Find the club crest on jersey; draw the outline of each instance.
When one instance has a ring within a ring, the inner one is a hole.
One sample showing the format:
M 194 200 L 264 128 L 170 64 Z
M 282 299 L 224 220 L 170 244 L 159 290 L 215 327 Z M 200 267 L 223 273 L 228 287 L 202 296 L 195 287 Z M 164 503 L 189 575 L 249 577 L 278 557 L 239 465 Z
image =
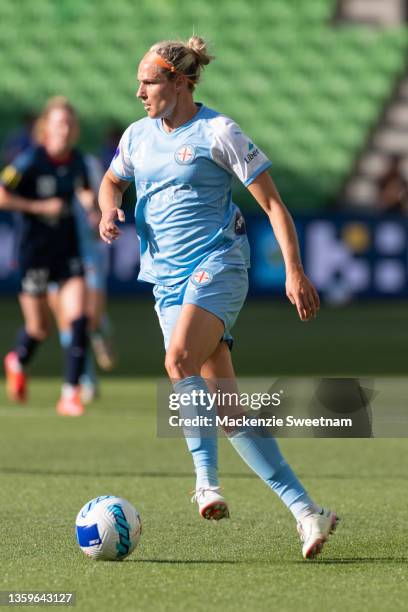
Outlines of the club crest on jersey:
M 211 282 L 213 278 L 213 274 L 207 270 L 201 268 L 201 269 L 196 270 L 191 276 L 191 282 L 196 286 L 203 286 L 207 285 Z
M 177 163 L 184 165 L 191 164 L 194 160 L 196 154 L 196 150 L 194 146 L 190 144 L 186 144 L 178 148 L 175 154 L 175 159 Z

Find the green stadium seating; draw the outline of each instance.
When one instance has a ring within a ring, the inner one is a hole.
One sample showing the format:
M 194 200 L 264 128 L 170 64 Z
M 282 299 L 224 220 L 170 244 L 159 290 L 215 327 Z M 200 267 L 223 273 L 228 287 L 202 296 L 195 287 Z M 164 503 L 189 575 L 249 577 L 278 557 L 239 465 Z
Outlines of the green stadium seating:
M 124 125 L 144 115 L 141 106 L 135 99 L 137 62 L 147 48 L 157 40 L 165 38 L 187 38 L 194 30 L 211 41 L 217 59 L 206 71 L 196 98 L 233 117 L 270 156 L 273 162 L 273 174 L 284 198 L 292 209 L 300 211 L 316 210 L 330 203 L 340 186 L 404 65 L 408 42 L 406 28 L 334 27 L 331 21 L 335 0 L 206 0 L 157 0 L 153 3 L 146 0 L 97 0 L 17 0 L 0 2 L 0 67 L 2 78 L 2 94 L 0 120 L 0 139 L 12 127 L 17 125 L 22 112 L 31 108 L 39 109 L 49 95 L 66 94 L 77 105 L 82 122 L 83 146 L 97 152 L 109 122 L 114 118 Z M 242 205 L 255 209 L 244 189 L 238 189 L 237 196 Z

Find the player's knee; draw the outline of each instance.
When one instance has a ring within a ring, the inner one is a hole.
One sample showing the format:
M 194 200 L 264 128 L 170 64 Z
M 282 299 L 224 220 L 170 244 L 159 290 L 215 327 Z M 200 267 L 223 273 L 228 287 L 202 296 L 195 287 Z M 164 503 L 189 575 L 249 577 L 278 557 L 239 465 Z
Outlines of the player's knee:
M 180 347 L 174 347 L 176 348 L 171 348 L 167 351 L 165 361 L 165 367 L 169 377 L 172 379 L 177 379 L 184 378 L 188 376 L 199 375 L 200 370 L 199 366 L 192 357 L 191 353 L 187 349 Z
M 26 330 L 29 335 L 36 340 L 41 342 L 47 339 L 51 332 L 51 322 L 44 320 L 26 325 Z

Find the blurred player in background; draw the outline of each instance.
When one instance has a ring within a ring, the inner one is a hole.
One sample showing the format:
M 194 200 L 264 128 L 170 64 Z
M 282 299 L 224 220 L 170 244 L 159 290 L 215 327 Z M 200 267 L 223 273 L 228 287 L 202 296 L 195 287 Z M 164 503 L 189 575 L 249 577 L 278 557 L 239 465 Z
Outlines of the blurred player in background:
M 84 412 L 79 393 L 79 380 L 84 369 L 87 339 L 87 322 L 85 306 L 85 285 L 73 209 L 75 193 L 86 204 L 94 197 L 89 184 L 88 173 L 82 154 L 74 148 L 79 132 L 77 115 L 72 105 L 64 97 L 55 97 L 48 101 L 35 126 L 35 135 L 38 145 L 28 148 L 3 170 L 1 175 L 0 196 L 0 208 L 22 213 L 22 232 L 19 249 L 19 260 L 21 279 L 21 289 L 19 299 L 24 319 L 24 326 L 19 332 L 13 350 L 8 353 L 5 359 L 8 396 L 14 401 L 24 401 L 27 395 L 26 368 L 39 344 L 49 335 L 51 324 L 47 296 L 49 283 L 57 283 L 59 307 L 71 330 L 71 341 L 66 351 L 65 360 L 64 383 L 60 400 L 57 404 L 57 412 L 62 415 L 77 416 Z
M 186 43 L 165 41 L 153 46 L 143 58 L 138 69 L 139 88 L 137 95 L 144 105 L 147 117 L 130 125 L 123 135 L 116 153 L 102 183 L 99 198 L 102 215 L 100 230 L 102 238 L 109 244 L 121 234 L 114 221 L 123 221 L 122 196 L 131 181 L 136 182 L 137 200 L 135 216 L 141 247 L 141 264 L 140 279 L 154 284 L 156 307 L 165 341 L 166 353 L 165 367 L 177 394 L 185 394 L 191 398 L 191 404 L 180 411 L 182 416 L 207 416 L 215 421 L 215 409 L 208 404 L 194 407 L 194 394 L 207 394 L 224 380 L 229 380 L 229 391 L 236 389 L 235 374 L 231 359 L 231 329 L 244 303 L 248 288 L 249 246 L 242 214 L 231 198 L 231 175 L 236 175 L 247 187 L 268 216 L 282 251 L 286 268 L 286 293 L 303 321 L 314 318 L 319 307 L 317 292 L 303 272 L 294 224 L 279 195 L 267 170 L 271 164 L 264 154 L 230 118 L 193 101 L 193 93 L 202 69 L 210 60 L 204 39 L 194 36 Z M 336 514 L 315 504 L 283 457 L 275 440 L 265 428 L 246 426 L 226 431 L 230 441 L 245 462 L 275 491 L 297 520 L 305 558 L 315 557 L 338 522 Z M 229 516 L 228 506 L 220 492 L 217 469 L 217 428 L 197 426 L 186 431 L 186 439 L 196 470 L 196 492 L 194 498 L 203 517 L 216 520 Z
M 102 145 L 99 154 L 103 168 L 106 170 L 109 168 L 111 161 L 116 150 L 121 137 L 123 132 L 123 126 L 119 125 L 116 121 L 111 121 L 105 133 Z
M 75 207 L 81 254 L 85 268 L 85 276 L 87 288 L 87 311 L 89 319 L 91 343 L 98 366 L 107 372 L 113 369 L 116 359 L 113 346 L 112 326 L 107 311 L 107 272 L 108 264 L 107 259 L 108 255 L 106 245 L 100 239 L 99 233 L 100 211 L 94 204 L 85 217 L 84 208 L 77 199 Z M 104 172 L 100 161 L 94 156 L 87 154 L 84 159 L 88 169 L 90 183 L 94 194 L 98 193 Z
M 107 256 L 106 245 L 100 240 L 98 228 L 100 220 L 100 211 L 95 205 L 95 195 L 98 191 L 103 175 L 103 169 L 101 163 L 94 155 L 85 154 L 84 159 L 88 171 L 89 183 L 93 192 L 89 192 L 87 202 L 83 194 L 81 201 L 75 196 L 73 205 L 79 243 L 79 249 L 84 268 L 86 289 L 86 312 L 88 320 L 90 340 L 98 366 L 105 371 L 110 371 L 115 366 L 115 356 L 113 346 L 112 326 L 106 310 L 107 306 L 106 293 L 107 267 Z M 59 307 L 58 286 L 55 282 L 48 286 L 49 292 L 48 301 L 58 323 L 61 345 L 65 349 L 69 346 L 72 340 L 72 334 L 69 322 L 65 319 L 63 309 Z M 84 371 L 80 378 L 81 396 L 83 403 L 90 403 L 99 393 L 97 374 L 91 354 L 88 350 Z

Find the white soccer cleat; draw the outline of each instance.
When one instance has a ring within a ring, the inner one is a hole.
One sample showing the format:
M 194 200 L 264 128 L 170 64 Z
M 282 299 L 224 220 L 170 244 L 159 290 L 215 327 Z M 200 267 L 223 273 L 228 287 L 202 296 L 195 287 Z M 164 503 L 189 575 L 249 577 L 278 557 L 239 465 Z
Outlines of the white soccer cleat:
M 313 559 L 322 551 L 324 543 L 326 542 L 330 534 L 334 532 L 340 519 L 336 514 L 330 510 L 322 508 L 320 513 L 312 514 L 300 521 L 298 521 L 297 528 L 301 541 L 303 542 L 302 553 L 304 559 Z
M 192 502 L 197 502 L 200 515 L 205 519 L 217 521 L 224 518 L 229 518 L 229 511 L 228 506 L 224 498 L 220 493 L 220 487 L 205 487 L 197 489 L 191 500 Z

